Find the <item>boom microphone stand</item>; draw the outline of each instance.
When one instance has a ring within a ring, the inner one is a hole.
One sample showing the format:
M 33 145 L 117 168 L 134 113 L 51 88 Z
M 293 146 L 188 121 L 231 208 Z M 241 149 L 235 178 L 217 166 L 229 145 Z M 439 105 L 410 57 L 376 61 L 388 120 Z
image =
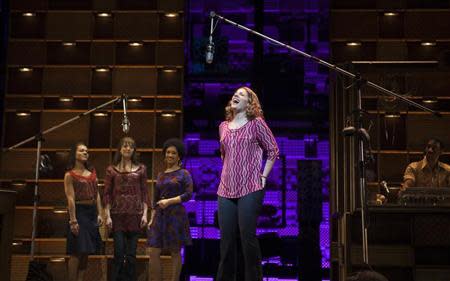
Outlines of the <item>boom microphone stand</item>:
M 344 75 L 350 78 L 355 82 L 351 85 L 356 87 L 356 95 L 357 107 L 356 112 L 358 112 L 356 134 L 358 141 L 358 171 L 361 207 L 362 246 L 363 250 L 363 260 L 365 264 L 369 265 L 368 243 L 366 218 L 367 214 L 366 193 L 365 162 L 364 134 L 365 130 L 362 126 L 362 114 L 363 114 L 361 97 L 362 97 L 361 89 L 364 84 L 379 91 L 386 95 L 395 97 L 409 105 L 430 113 L 436 116 L 441 117 L 440 113 L 426 107 L 374 83 L 362 78 L 359 74 L 354 74 L 328 62 L 283 43 L 263 34 L 239 24 L 211 11 L 210 16 L 211 19 L 217 18 L 218 20 L 222 20 L 238 28 L 253 34 L 279 46 L 286 48 L 330 69 L 336 72 Z

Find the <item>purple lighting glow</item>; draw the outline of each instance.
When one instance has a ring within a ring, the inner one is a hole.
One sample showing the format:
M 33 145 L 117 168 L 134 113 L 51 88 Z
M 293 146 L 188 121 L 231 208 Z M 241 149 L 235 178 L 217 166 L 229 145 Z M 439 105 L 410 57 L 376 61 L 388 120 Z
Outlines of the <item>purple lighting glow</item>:
M 218 127 L 224 116 L 224 107 L 235 90 L 244 85 L 253 88 L 260 98 L 267 122 L 277 138 L 281 158 L 276 163 L 268 180 L 264 202 L 265 214 L 259 219 L 257 232 L 259 236 L 274 234 L 285 243 L 295 242 L 299 233 L 298 204 L 299 200 L 298 165 L 302 160 L 320 160 L 322 169 L 321 189 L 323 197 L 322 210 L 322 221 L 319 228 L 322 268 L 330 268 L 329 190 L 328 91 L 328 73 L 315 63 L 284 48 L 259 39 L 255 36 L 222 21 L 218 24 L 213 36 L 216 49 L 213 64 L 206 64 L 204 55 L 209 29 L 209 11 L 213 11 L 242 25 L 259 30 L 266 35 L 320 58 L 327 59 L 329 55 L 327 1 L 276 0 L 258 1 L 237 0 L 233 1 L 189 1 L 187 9 L 188 28 L 185 51 L 187 64 L 186 68 L 184 104 L 185 141 L 188 152 L 184 164 L 193 176 L 195 187 L 195 198 L 186 204 L 191 224 L 191 231 L 194 239 L 218 240 L 220 234 L 217 225 L 217 188 L 219 183 L 222 164 L 219 153 Z M 281 266 L 298 266 L 289 257 L 275 256 L 267 260 Z M 213 280 L 208 276 L 198 274 L 189 280 Z M 290 281 L 270 275 L 266 280 Z

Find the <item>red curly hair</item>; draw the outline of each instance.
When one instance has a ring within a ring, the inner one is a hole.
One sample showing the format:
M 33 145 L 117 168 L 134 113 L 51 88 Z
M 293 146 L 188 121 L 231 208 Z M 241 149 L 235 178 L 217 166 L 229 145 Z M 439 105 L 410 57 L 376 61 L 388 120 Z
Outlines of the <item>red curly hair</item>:
M 245 90 L 248 96 L 248 103 L 246 111 L 247 119 L 252 120 L 258 117 L 264 118 L 262 109 L 258 98 L 256 94 L 253 90 L 248 87 L 243 86 L 237 89 L 236 91 L 243 89 Z M 232 110 L 231 105 L 231 98 L 230 100 L 225 108 L 225 117 L 226 121 L 230 121 L 234 118 L 235 112 Z

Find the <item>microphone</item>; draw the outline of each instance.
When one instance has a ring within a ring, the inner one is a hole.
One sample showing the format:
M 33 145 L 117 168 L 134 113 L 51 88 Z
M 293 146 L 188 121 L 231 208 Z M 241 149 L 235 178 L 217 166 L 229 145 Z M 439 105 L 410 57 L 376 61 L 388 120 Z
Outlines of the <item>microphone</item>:
M 345 127 L 342 131 L 342 134 L 345 136 L 353 136 L 355 134 L 356 130 L 357 129 L 353 126 L 349 126 Z
M 343 136 L 347 137 L 349 136 L 353 136 L 356 132 L 364 141 L 369 142 L 370 142 L 370 136 L 366 129 L 362 128 L 357 129 L 353 126 L 348 126 L 344 128 L 343 128 L 342 132 L 341 132 Z
M 207 44 L 206 51 L 206 56 L 205 54 L 207 64 L 211 64 L 213 61 L 214 54 L 215 48 L 212 36 L 213 34 L 213 26 L 215 13 L 212 10 L 210 13 L 210 20 L 211 18 L 210 24 L 210 28 L 209 43 Z
M 363 138 L 363 140 L 369 143 L 370 143 L 370 136 L 368 132 L 364 128 L 360 128 L 358 131 L 359 135 Z
M 123 94 L 122 96 L 123 114 L 123 119 L 121 124 L 122 126 L 123 131 L 126 135 L 129 132 L 130 128 L 131 125 L 129 120 L 127 116 L 127 98 L 126 94 Z

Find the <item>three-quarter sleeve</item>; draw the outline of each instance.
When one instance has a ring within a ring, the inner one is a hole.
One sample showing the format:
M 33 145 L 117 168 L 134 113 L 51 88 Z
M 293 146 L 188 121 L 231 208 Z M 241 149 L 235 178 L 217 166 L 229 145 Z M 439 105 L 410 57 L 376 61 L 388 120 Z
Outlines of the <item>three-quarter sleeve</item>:
M 113 185 L 114 177 L 113 172 L 111 167 L 109 167 L 106 169 L 106 173 L 104 183 L 104 187 L 103 202 L 104 206 L 107 206 L 109 203 L 111 206 L 112 199 Z
M 182 202 L 186 202 L 190 200 L 192 198 L 193 190 L 193 182 L 192 178 L 190 174 L 187 170 L 183 170 L 183 173 L 182 184 L 184 187 L 185 192 L 182 194 L 180 196 Z
M 141 170 L 142 168 L 141 178 L 140 176 L 141 197 L 142 203 L 148 204 L 146 205 L 149 206 L 148 188 L 147 181 L 148 178 L 147 173 L 147 167 L 144 165 L 142 165 Z
M 279 154 L 279 150 L 275 138 L 270 129 L 262 118 L 259 117 L 255 119 L 256 127 L 255 125 L 256 131 L 256 137 L 259 144 L 267 155 L 267 159 L 273 161 L 278 158 Z

